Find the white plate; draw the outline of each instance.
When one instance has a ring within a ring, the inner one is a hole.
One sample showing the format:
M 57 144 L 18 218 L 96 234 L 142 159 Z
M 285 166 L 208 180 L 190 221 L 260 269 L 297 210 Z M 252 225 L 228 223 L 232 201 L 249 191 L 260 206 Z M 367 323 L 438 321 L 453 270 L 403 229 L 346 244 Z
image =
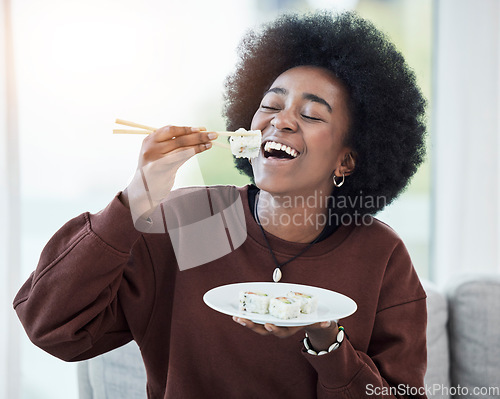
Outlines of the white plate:
M 356 303 L 350 298 L 342 294 L 332 291 L 316 287 L 298 284 L 265 282 L 252 282 L 248 283 L 239 283 L 226 285 L 214 288 L 205 293 L 203 300 L 211 308 L 224 314 L 245 318 L 259 324 L 271 323 L 277 326 L 300 326 L 309 325 L 318 322 L 332 320 L 337 320 L 348 316 L 352 314 L 356 311 L 357 307 Z M 285 296 L 290 290 L 318 296 L 318 308 L 316 312 L 309 314 L 301 314 L 298 318 L 283 320 L 267 314 L 261 314 L 239 311 L 239 293 L 242 291 L 257 291 L 264 292 L 272 296 Z

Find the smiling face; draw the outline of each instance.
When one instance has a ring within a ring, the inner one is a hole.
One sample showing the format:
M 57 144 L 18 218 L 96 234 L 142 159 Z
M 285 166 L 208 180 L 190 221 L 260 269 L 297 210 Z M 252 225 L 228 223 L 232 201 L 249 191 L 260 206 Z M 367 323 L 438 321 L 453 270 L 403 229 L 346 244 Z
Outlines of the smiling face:
M 251 126 L 252 130 L 262 130 L 262 143 L 261 155 L 251 161 L 256 185 L 263 190 L 274 194 L 299 195 L 308 196 L 320 191 L 327 195 L 332 192 L 334 186 L 332 179 L 334 173 L 338 176 L 350 173 L 353 167 L 352 162 L 343 162 L 352 150 L 344 145 L 349 126 L 348 93 L 342 82 L 326 69 L 310 66 L 301 66 L 287 70 L 276 79 L 264 96 L 258 109 L 253 118 Z

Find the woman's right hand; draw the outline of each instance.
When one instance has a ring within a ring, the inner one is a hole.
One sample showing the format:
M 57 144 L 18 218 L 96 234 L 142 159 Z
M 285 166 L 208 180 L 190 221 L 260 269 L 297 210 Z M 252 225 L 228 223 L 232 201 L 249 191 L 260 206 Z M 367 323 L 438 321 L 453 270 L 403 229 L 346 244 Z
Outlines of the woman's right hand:
M 212 145 L 211 140 L 217 139 L 217 134 L 213 132 L 207 132 L 205 128 L 169 126 L 165 126 L 148 135 L 143 141 L 141 148 L 136 174 L 129 185 L 120 196 L 120 200 L 131 209 L 135 222 L 139 217 L 146 218 L 155 210 L 157 205 L 163 201 L 172 188 L 177 170 L 183 163 L 196 154 L 208 150 Z
M 181 127 L 168 125 L 159 129 L 147 136 L 143 141 L 140 153 L 139 161 L 138 165 L 139 169 L 150 163 L 166 156 L 170 153 L 174 153 L 183 150 L 193 149 L 192 155 L 202 152 L 212 147 L 211 140 L 217 139 L 217 134 L 213 132 L 207 132 L 205 128 L 191 127 Z

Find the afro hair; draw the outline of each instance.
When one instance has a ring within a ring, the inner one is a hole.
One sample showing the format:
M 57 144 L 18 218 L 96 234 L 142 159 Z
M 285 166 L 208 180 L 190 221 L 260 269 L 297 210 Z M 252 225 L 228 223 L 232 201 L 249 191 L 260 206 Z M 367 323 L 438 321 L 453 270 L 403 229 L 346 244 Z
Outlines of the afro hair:
M 406 187 L 425 157 L 425 112 L 426 102 L 416 82 L 415 76 L 398 50 L 372 23 L 351 12 L 336 14 L 323 11 L 305 15 L 286 14 L 263 26 L 262 30 L 249 32 L 242 41 L 238 49 L 239 60 L 235 71 L 225 81 L 224 112 L 228 129 L 249 128 L 254 114 L 259 107 L 263 94 L 280 74 L 293 67 L 307 65 L 325 68 L 332 72 L 346 85 L 350 98 L 351 124 L 345 144 L 351 147 L 355 153 L 356 165 L 354 172 L 346 178 L 345 184 L 335 189 L 332 194 L 338 205 L 343 201 L 350 206 L 336 212 L 359 215 L 374 214 L 393 201 Z M 252 167 L 246 159 L 234 158 L 237 168 L 253 180 Z

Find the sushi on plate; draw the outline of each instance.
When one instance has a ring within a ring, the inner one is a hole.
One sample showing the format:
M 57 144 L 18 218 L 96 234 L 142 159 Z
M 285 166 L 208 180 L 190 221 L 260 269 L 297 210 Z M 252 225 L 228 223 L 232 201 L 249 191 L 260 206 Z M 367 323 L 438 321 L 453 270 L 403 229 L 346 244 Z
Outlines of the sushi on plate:
M 252 313 L 267 314 L 269 310 L 270 297 L 268 294 L 260 292 L 242 291 L 239 295 L 239 310 L 248 312 Z
M 269 314 L 280 319 L 288 319 L 297 318 L 300 314 L 300 307 L 301 303 L 297 300 L 289 297 L 282 296 L 280 297 L 275 297 L 270 300 L 269 307 Z
M 301 313 L 308 314 L 315 312 L 317 310 L 318 302 L 318 298 L 315 296 L 300 292 L 289 291 L 287 297 L 295 299 L 300 302 L 300 307 Z

